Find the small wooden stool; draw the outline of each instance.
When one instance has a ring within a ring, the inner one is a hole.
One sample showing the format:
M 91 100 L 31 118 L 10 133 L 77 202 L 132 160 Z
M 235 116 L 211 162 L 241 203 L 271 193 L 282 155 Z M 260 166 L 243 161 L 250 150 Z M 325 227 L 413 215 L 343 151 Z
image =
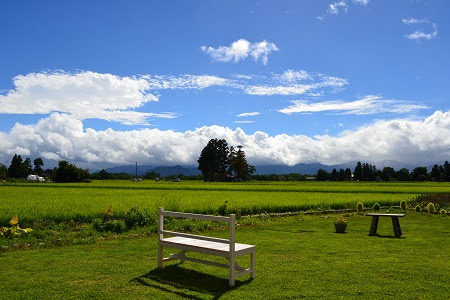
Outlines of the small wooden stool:
M 377 229 L 378 225 L 379 217 L 391 217 L 393 226 L 394 233 L 395 237 L 399 238 L 402 234 L 401 228 L 400 225 L 398 218 L 403 216 L 404 218 L 405 214 L 387 214 L 373 213 L 369 213 L 365 216 L 373 216 L 372 221 L 369 233 L 369 236 L 376 236 L 377 234 Z

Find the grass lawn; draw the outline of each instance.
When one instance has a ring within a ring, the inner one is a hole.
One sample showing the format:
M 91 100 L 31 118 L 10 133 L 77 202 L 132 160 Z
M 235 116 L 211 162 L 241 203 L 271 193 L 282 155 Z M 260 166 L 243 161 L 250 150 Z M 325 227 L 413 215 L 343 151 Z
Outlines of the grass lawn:
M 410 213 L 400 220 L 404 237 L 400 239 L 394 238 L 390 218 L 381 218 L 379 226 L 380 237 L 368 237 L 371 218 L 355 215 L 348 218 L 347 234 L 335 234 L 333 226 L 334 215 L 322 217 L 316 216 L 299 216 L 274 219 L 256 226 L 237 228 L 237 241 L 256 245 L 256 278 L 250 281 L 247 275 L 238 279 L 235 288 L 228 288 L 227 270 L 188 262 L 182 264 L 168 263 L 163 270 L 156 270 L 156 235 L 149 238 L 128 238 L 120 237 L 87 245 L 78 245 L 23 251 L 0 253 L 1 298 L 134 298 L 172 299 L 177 298 L 202 299 L 222 299 L 319 298 L 416 298 L 445 299 L 450 293 L 450 218 L 437 215 Z M 226 237 L 227 231 L 208 232 L 220 237 Z

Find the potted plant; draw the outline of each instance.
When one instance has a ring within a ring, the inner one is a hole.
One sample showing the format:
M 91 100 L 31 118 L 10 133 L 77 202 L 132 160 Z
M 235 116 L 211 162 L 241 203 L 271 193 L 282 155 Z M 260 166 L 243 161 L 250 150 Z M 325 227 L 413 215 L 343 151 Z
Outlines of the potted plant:
M 344 217 L 342 216 L 338 218 L 334 221 L 335 230 L 336 228 L 336 233 L 345 233 L 346 228 L 348 223 L 347 219 Z

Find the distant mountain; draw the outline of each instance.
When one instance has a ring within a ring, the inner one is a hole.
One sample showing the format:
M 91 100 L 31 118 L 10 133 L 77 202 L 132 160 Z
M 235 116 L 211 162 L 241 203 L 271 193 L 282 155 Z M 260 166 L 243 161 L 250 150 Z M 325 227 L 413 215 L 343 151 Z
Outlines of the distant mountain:
M 176 175 L 180 174 L 188 176 L 198 175 L 202 173 L 195 167 L 184 167 L 179 165 L 166 167 L 160 166 L 161 167 L 156 167 L 149 165 L 138 165 L 137 170 L 138 176 L 142 176 L 149 172 L 153 171 L 160 174 L 162 176 Z M 104 170 L 110 173 L 125 173 L 133 175 L 136 173 L 136 165 L 127 165 L 125 166 L 118 166 L 106 169 Z
M 337 170 L 349 168 L 353 171 L 358 161 L 352 161 L 334 165 L 326 165 L 319 163 L 312 163 L 308 164 L 304 163 L 300 163 L 293 166 L 281 165 L 263 165 L 255 166 L 256 170 L 255 174 L 261 175 L 262 174 L 286 174 L 290 173 L 309 174 L 316 174 L 319 169 L 323 169 L 328 172 L 331 172 L 335 167 Z M 195 166 L 182 166 L 178 165 L 174 166 L 160 166 L 156 167 L 151 165 L 138 165 L 138 175 L 142 177 L 145 173 L 153 171 L 158 173 L 162 176 L 176 175 L 181 174 L 187 176 L 200 175 L 201 173 Z M 371 164 L 376 166 L 378 170 L 388 166 L 394 168 L 396 171 L 402 168 L 406 168 L 410 171 L 421 164 L 414 165 L 402 163 L 391 160 L 384 160 L 386 161 L 375 162 L 371 162 Z M 134 175 L 136 170 L 136 165 L 126 165 L 124 166 L 118 166 L 106 169 L 107 172 L 114 173 L 126 173 Z M 426 166 L 430 172 L 433 165 Z M 362 161 L 363 164 L 366 161 Z

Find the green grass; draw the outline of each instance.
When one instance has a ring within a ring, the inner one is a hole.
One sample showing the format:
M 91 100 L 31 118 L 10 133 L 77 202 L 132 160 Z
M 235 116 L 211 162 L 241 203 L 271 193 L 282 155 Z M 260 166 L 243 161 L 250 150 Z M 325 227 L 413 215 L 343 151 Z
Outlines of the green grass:
M 227 270 L 187 262 L 181 265 L 170 263 L 161 271 L 156 269 L 156 235 L 146 238 L 118 238 L 89 245 L 81 245 L 24 251 L 0 253 L 0 264 L 2 287 L 2 297 L 16 299 L 38 298 L 47 299 L 76 298 L 183 299 L 273 299 L 304 298 L 357 298 L 444 299 L 450 294 L 450 259 L 449 218 L 415 213 L 409 213 L 400 220 L 404 236 L 400 239 L 392 238 L 393 230 L 389 219 L 381 219 L 378 232 L 382 237 L 368 237 L 371 218 L 357 215 L 348 218 L 347 234 L 334 234 L 333 219 L 337 216 L 323 217 L 316 216 L 280 218 L 262 225 L 237 229 L 237 241 L 256 245 L 256 278 L 250 281 L 247 276 L 239 278 L 235 288 L 228 288 Z M 220 237 L 226 237 L 227 231 L 207 232 Z
M 18 215 L 22 224 L 32 225 L 35 220 L 43 219 L 59 222 L 65 222 L 72 220 L 90 222 L 95 218 L 100 217 L 110 203 L 117 217 L 122 217 L 132 206 L 137 205 L 142 209 L 146 208 L 154 212 L 161 206 L 168 210 L 215 214 L 219 206 L 228 201 L 228 209 L 239 208 L 245 214 L 265 212 L 276 212 L 299 211 L 324 208 L 353 208 L 360 200 L 368 208 L 377 202 L 382 205 L 398 205 L 401 200 L 409 201 L 415 196 L 426 193 L 450 192 L 450 183 L 387 183 L 353 182 L 279 182 L 221 183 L 207 183 L 195 181 L 176 183 L 157 183 L 150 181 L 139 182 L 121 181 L 97 181 L 89 183 L 67 184 L 0 184 L 0 225 L 7 225 L 12 215 Z

